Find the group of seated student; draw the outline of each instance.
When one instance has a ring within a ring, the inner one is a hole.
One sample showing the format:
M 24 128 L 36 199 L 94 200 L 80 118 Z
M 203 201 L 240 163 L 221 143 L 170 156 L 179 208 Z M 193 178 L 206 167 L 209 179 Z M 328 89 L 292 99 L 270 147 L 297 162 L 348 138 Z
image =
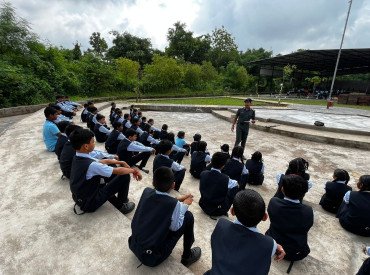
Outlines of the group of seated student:
M 190 173 L 196 178 L 199 174 L 200 208 L 213 219 L 222 216 L 228 216 L 228 211 L 237 218 L 232 222 L 224 218 L 219 219 L 211 236 L 212 258 L 212 268 L 205 274 L 268 274 L 273 256 L 277 260 L 285 259 L 293 262 L 305 258 L 310 252 L 308 241 L 308 233 L 314 222 L 313 209 L 302 201 L 312 184 L 308 171 L 309 164 L 304 158 L 296 158 L 290 161 L 285 174 L 277 174 L 277 190 L 274 197 L 270 199 L 266 212 L 265 202 L 258 192 L 246 188 L 246 184 L 261 185 L 264 180 L 264 166 L 261 153 L 257 151 L 243 164 L 243 150 L 240 146 L 234 147 L 230 156 L 228 144 L 221 145 L 221 152 L 215 152 L 211 157 L 207 150 L 207 143 L 201 140 L 201 134 L 194 135 L 194 142 L 186 148 L 185 134 L 181 130 L 176 138 L 184 140 L 176 144 L 174 133 L 168 132 L 168 126 L 164 124 L 161 131 L 153 127 L 138 110 L 132 112 L 131 126 L 124 131 L 122 123 L 113 118 L 113 129 L 108 135 L 105 146 L 108 153 L 95 150 L 95 133 L 65 120 L 55 124 L 60 112 L 49 105 L 45 110 L 44 139 L 48 150 L 56 152 L 63 175 L 69 179 L 73 200 L 82 212 L 93 212 L 107 201 L 125 215 L 134 210 L 135 204 L 128 199 L 130 180 L 130 173 L 136 181 L 142 178 L 140 171 L 148 172 L 145 167 L 151 155 L 157 153 L 153 161 L 153 188 L 145 188 L 141 197 L 131 225 L 132 234 L 129 240 L 129 247 L 141 262 L 148 266 L 157 266 L 169 256 L 179 239 L 184 236 L 181 262 L 187 267 L 201 258 L 201 249 L 197 247 L 192 248 L 194 241 L 194 218 L 188 207 L 193 203 L 193 196 L 189 194 L 181 196 L 176 199 L 169 195 L 171 190 L 179 191 L 185 176 L 186 168 L 180 164 L 187 150 L 191 151 Z M 357 184 L 359 191 L 354 191 L 347 185 L 350 179 L 349 173 L 343 169 L 335 169 L 332 182 L 327 182 L 320 203 L 325 210 L 336 214 L 342 227 L 355 234 L 370 237 L 370 175 L 361 176 Z M 265 221 L 270 217 L 270 226 L 263 236 L 256 227 L 260 221 Z M 87 116 L 95 117 L 95 125 L 105 126 L 104 116 L 88 111 Z M 155 130 L 158 134 L 159 140 L 152 138 Z M 142 143 L 137 142 L 146 132 Z M 235 255 L 225 259 L 225 254 Z M 368 268 L 366 260 L 362 269 Z M 85 108 L 97 108 L 91 104 Z M 118 108 L 112 105 L 113 113 Z M 139 124 L 144 117 L 144 124 Z
M 81 105 L 78 103 L 70 101 L 68 96 L 62 95 L 57 95 L 56 97 L 56 101 L 55 105 L 58 105 L 61 109 L 63 115 L 67 117 L 72 118 L 76 115 L 76 112 Z

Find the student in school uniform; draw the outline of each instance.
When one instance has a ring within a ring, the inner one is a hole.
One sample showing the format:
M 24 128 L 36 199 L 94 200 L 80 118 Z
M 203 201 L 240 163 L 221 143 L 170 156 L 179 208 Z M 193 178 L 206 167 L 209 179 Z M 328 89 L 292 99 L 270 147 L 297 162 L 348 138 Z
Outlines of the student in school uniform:
M 336 214 L 343 200 L 344 195 L 349 191 L 353 191 L 351 187 L 347 185 L 350 179 L 350 177 L 347 171 L 343 169 L 335 169 L 333 175 L 333 181 L 328 181 L 325 186 L 325 193 L 320 200 L 320 204 L 322 208 L 331 213 Z
M 139 142 L 148 147 L 152 147 L 156 149 L 158 144 L 159 144 L 160 140 L 154 138 L 153 135 L 154 132 L 152 130 L 148 130 L 151 132 L 143 131 L 142 132 L 139 138 Z
M 343 201 L 338 211 L 337 216 L 342 227 L 346 230 L 354 234 L 366 237 L 370 237 L 370 175 L 362 175 L 359 179 L 357 186 L 360 191 L 347 191 L 343 199 Z
M 132 126 L 131 124 L 131 129 L 134 129 L 138 135 L 139 138 L 140 136 L 143 132 L 144 131 L 140 128 L 141 120 L 138 118 L 134 118 L 131 120 Z
M 233 222 L 223 218 L 219 219 L 211 237 L 212 259 L 212 268 L 204 275 L 220 275 L 224 274 L 237 275 L 266 275 L 269 273 L 272 256 L 277 261 L 284 259 L 285 253 L 283 247 L 275 242 L 273 238 L 261 234 L 257 228 L 259 223 L 268 219 L 265 203 L 260 194 L 253 190 L 248 189 L 239 192 L 236 194 L 230 213 L 237 218 Z
M 291 174 L 283 177 L 282 182 L 282 191 L 284 195 L 283 199 L 273 197 L 270 201 L 268 207 L 268 212 L 271 222 L 266 234 L 272 237 L 278 243 L 282 245 L 286 253 L 285 259 L 289 261 L 295 261 L 302 260 L 311 252 L 308 243 L 308 233 L 313 224 L 314 220 L 313 211 L 311 207 L 301 203 L 300 200 L 308 190 L 307 181 L 300 176 Z
M 225 166 L 222 170 L 222 174 L 223 173 L 227 175 L 232 179 L 237 181 L 239 185 L 240 190 L 241 190 L 245 189 L 246 183 L 248 179 L 248 171 L 243 162 L 243 155 L 244 151 L 243 147 L 239 146 L 237 146 L 233 148 L 232 152 L 231 157 L 227 162 Z
M 175 185 L 174 190 L 178 191 L 184 179 L 185 175 L 186 168 L 169 158 L 173 144 L 168 140 L 161 140 L 158 145 L 158 149 L 159 153 L 157 155 L 154 159 L 153 164 L 153 172 L 158 169 L 158 168 L 163 166 L 166 167 L 171 168 L 174 174 L 175 181 Z
M 187 154 L 189 153 L 190 149 L 190 144 L 187 143 L 185 139 L 185 132 L 183 131 L 179 131 L 175 140 L 175 144 L 180 148 L 186 149 L 187 150 Z
M 122 123 L 118 122 L 114 122 L 113 125 L 113 129 L 109 135 L 105 143 L 105 148 L 109 154 L 117 154 L 118 144 L 119 146 L 120 141 L 124 139 L 125 138 L 122 132 L 123 130 L 123 128 Z
M 72 164 L 70 183 L 70 187 L 73 199 L 83 212 L 94 212 L 107 201 L 108 201 L 123 214 L 129 213 L 135 208 L 135 204 L 127 199 L 131 173 L 136 180 L 141 180 L 141 175 L 139 171 L 130 167 L 126 162 L 113 159 L 106 159 L 98 160 L 89 154 L 95 149 L 95 142 L 94 133 L 87 129 L 73 131 L 70 136 L 70 140 L 73 147 L 76 151 Z M 108 178 L 105 184 L 101 184 L 101 178 Z M 118 165 L 121 167 L 113 167 L 108 165 Z
M 127 129 L 126 134 L 125 132 L 125 137 L 118 146 L 117 152 L 119 159 L 127 163 L 131 166 L 135 165 L 140 161 L 139 169 L 146 173 L 149 173 L 149 170 L 145 169 L 147 162 L 150 157 L 156 151 L 153 148 L 145 146 L 137 141 L 137 132 L 133 129 Z
M 118 122 L 123 123 L 124 119 L 123 120 L 122 114 L 123 114 L 121 109 L 117 108 L 116 108 L 115 112 L 112 114 L 111 121 L 112 126 L 114 122 Z
M 156 139 L 159 139 L 159 135 L 161 131 L 161 129 L 155 127 L 154 124 L 154 120 L 155 119 L 152 118 L 148 119 L 147 125 L 148 123 L 150 127 L 150 131 L 151 130 L 154 132 L 153 137 L 154 135 Z
M 87 117 L 87 127 L 92 131 L 94 131 L 95 125 L 97 123 L 96 116 L 98 113 L 98 109 L 95 107 L 91 107 L 87 110 L 89 110 L 89 113 Z
M 116 112 L 117 109 L 120 109 L 118 108 L 116 108 L 116 104 L 117 103 L 113 102 L 112 101 L 111 106 L 109 117 L 109 120 L 112 125 L 114 121 L 117 113 Z
M 230 159 L 231 156 L 229 152 L 229 146 L 228 144 L 224 144 L 220 146 L 221 152 L 227 154 Z
M 208 170 L 203 171 L 200 176 L 200 184 L 199 186 L 201 197 L 199 201 L 199 205 L 206 214 L 210 216 L 219 216 L 226 215 L 232 204 L 234 198 L 239 189 L 237 181 L 231 179 L 226 175 L 221 173 L 221 171 L 225 165 L 227 161 L 227 156 L 220 152 L 216 152 L 212 157 L 211 163 L 212 167 L 210 171 Z
M 168 139 L 168 126 L 167 124 L 163 124 L 159 135 L 159 139 L 161 140 Z
M 264 169 L 265 169 L 262 158 L 262 153 L 258 151 L 257 151 L 252 154 L 251 159 L 246 160 L 245 166 L 248 171 L 248 176 L 247 183 L 251 185 L 262 185 L 264 180 Z
M 74 130 L 79 130 L 83 129 L 82 127 L 74 124 L 71 124 L 66 127 L 65 133 L 68 138 L 67 142 L 64 145 L 59 158 L 59 165 L 62 173 L 65 178 L 70 179 L 71 169 L 72 164 L 76 151 L 72 146 L 71 141 L 70 143 L 69 137 Z
M 62 110 L 63 115 L 67 117 L 72 119 L 76 114 L 75 109 L 73 106 L 68 105 L 64 102 L 65 100 L 63 95 L 57 95 L 56 98 L 56 105 L 60 106 Z
M 175 137 L 174 133 L 170 132 L 167 135 L 167 139 L 170 140 L 173 145 L 171 155 L 170 153 L 170 158 L 177 162 L 177 163 L 181 164 L 182 161 L 184 157 L 187 153 L 188 152 L 186 149 L 178 147 L 175 143 Z
M 301 176 L 302 178 L 306 180 L 308 187 L 307 191 L 308 190 L 312 188 L 313 184 L 310 180 L 310 176 L 306 171 L 308 170 L 309 164 L 305 159 L 301 158 L 296 158 L 292 160 L 291 160 L 285 173 L 285 175 L 280 173 L 281 174 L 277 174 L 276 178 L 276 182 L 278 186 L 277 190 L 274 196 L 279 198 L 282 199 L 284 198 L 284 195 L 281 189 L 282 187 L 282 181 L 284 177 L 284 176 L 293 174 Z M 303 194 L 303 196 L 300 200 L 302 201 L 304 196 Z
M 187 209 L 193 203 L 193 196 L 189 194 L 178 197 L 177 199 L 170 196 L 169 193 L 174 187 L 174 176 L 172 170 L 167 167 L 160 167 L 154 172 L 153 181 L 154 189 L 148 187 L 144 189 L 131 224 L 132 233 L 128 241 L 130 249 L 143 264 L 152 267 L 157 266 L 170 256 L 173 249 L 183 235 L 183 253 L 181 259 L 183 265 L 188 266 L 197 261 L 201 255 L 201 249 L 198 247 L 191 248 L 194 241 L 194 219 L 192 213 Z
M 58 115 L 57 110 L 51 107 L 47 107 L 44 109 L 44 113 L 46 120 L 43 126 L 43 140 L 45 144 L 47 150 L 51 152 L 54 152 L 55 148 L 58 138 L 61 135 L 60 131 L 54 121 L 57 119 Z
M 211 162 L 211 156 L 206 151 L 207 147 L 207 143 L 204 141 L 198 141 L 197 151 L 193 152 L 191 156 L 190 172 L 193 177 L 198 179 L 200 178 L 200 174 L 205 170 L 206 170 L 206 165 Z
M 64 121 L 72 122 L 72 119 L 62 114 L 62 110 L 60 106 L 56 105 L 49 105 L 53 108 L 57 110 L 58 117 L 57 118 L 54 122 L 54 123 L 58 124 L 59 122 Z
M 65 144 L 68 140 L 68 138 L 66 134 L 65 135 L 65 131 L 68 125 L 72 124 L 71 123 L 67 121 L 62 121 L 57 124 L 58 129 L 59 129 L 61 134 L 59 136 L 57 140 L 57 142 L 55 146 L 55 150 L 54 151 L 57 156 L 57 157 L 59 161 L 60 155 Z
M 97 121 L 94 127 L 94 133 L 97 141 L 101 143 L 104 143 L 107 139 L 111 131 L 109 127 L 106 124 L 106 120 L 104 115 L 98 114 L 96 116 L 96 121 Z
M 87 117 L 89 112 L 88 109 L 89 107 L 93 107 L 94 105 L 95 104 L 91 101 L 88 101 L 88 102 L 84 104 L 84 108 L 82 112 L 81 113 L 81 121 L 85 123 L 87 122 Z
M 198 151 L 198 145 L 201 140 L 201 135 L 198 133 L 196 133 L 193 137 L 193 141 L 190 146 L 190 154 L 191 156 L 193 152 Z
M 65 95 L 64 98 L 64 103 L 69 106 L 75 110 L 78 110 L 83 106 L 79 103 L 71 101 L 68 95 Z

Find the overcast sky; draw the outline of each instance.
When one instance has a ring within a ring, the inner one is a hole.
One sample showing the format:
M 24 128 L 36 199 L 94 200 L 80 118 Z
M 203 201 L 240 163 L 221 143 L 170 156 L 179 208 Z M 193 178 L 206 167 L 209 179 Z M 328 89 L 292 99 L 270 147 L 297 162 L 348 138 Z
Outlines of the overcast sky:
M 224 26 L 233 35 L 240 50 L 263 47 L 268 50 L 273 50 L 274 54 L 281 53 L 289 53 L 300 48 L 309 49 L 321 49 L 338 48 L 343 30 L 348 6 L 348 0 L 197 0 L 26 0 L 10 0 L 18 15 L 28 20 L 34 32 L 38 34 L 41 39 L 57 46 L 72 48 L 74 42 L 79 41 L 85 51 L 89 46 L 89 37 L 92 32 L 100 32 L 110 45 L 112 40 L 109 31 L 114 30 L 121 32 L 126 31 L 140 37 L 150 38 L 154 48 L 163 50 L 167 45 L 166 35 L 168 30 L 177 21 L 186 23 L 188 30 L 193 31 L 195 35 L 210 34 L 214 28 Z M 343 48 L 370 48 L 370 0 L 353 0 L 352 7 Z

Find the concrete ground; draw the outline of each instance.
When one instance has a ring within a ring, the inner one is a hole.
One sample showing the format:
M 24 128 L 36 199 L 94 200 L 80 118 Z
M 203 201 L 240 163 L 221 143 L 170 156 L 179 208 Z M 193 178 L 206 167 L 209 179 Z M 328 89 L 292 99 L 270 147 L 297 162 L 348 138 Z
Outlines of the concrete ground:
M 202 248 L 202 259 L 187 270 L 179 262 L 183 246 L 180 240 L 170 259 L 157 268 L 137 267 L 139 263 L 127 247 L 127 239 L 130 234 L 130 221 L 134 214 L 122 215 L 107 203 L 95 213 L 77 216 L 72 212 L 73 205 L 67 181 L 60 180 L 61 173 L 55 155 L 46 151 L 42 139 L 43 114 L 41 109 L 9 127 L 1 136 L 0 145 L 0 152 L 4 157 L 2 162 L 0 192 L 2 196 L 0 202 L 0 244 L 2 248 L 0 255 L 0 274 L 25 273 L 76 273 L 167 274 L 187 273 L 202 274 L 211 267 L 211 259 L 210 236 L 216 223 L 202 212 L 198 205 L 199 197 L 198 183 L 188 172 L 179 193 L 193 193 L 194 202 L 190 209 L 195 217 L 195 244 Z M 264 197 L 266 205 L 276 190 L 275 177 L 276 173 L 285 171 L 289 161 L 296 157 L 302 157 L 310 162 L 309 170 L 314 186 L 305 197 L 306 202 L 314 208 L 315 224 L 309 233 L 310 255 L 302 261 L 295 263 L 291 274 L 355 274 L 364 259 L 362 247 L 369 244 L 369 239 L 356 236 L 343 230 L 334 216 L 323 211 L 318 203 L 324 191 L 324 183 L 331 178 L 334 168 L 342 168 L 349 171 L 351 178 L 350 185 L 356 190 L 355 184 L 361 174 L 369 174 L 370 157 L 367 151 L 305 141 L 250 129 L 247 146 L 246 155 L 258 150 L 262 152 L 265 165 L 265 182 L 263 186 L 254 188 Z M 164 123 L 168 124 L 171 131 L 185 130 L 188 143 L 196 132 L 202 134 L 202 139 L 208 142 L 208 148 L 211 153 L 218 151 L 221 144 L 227 143 L 232 146 L 235 136 L 230 130 L 230 124 L 209 114 L 193 113 L 145 112 L 145 117 L 154 118 L 157 127 Z M 144 188 L 151 185 L 152 171 L 139 182 L 131 181 L 129 198 L 137 203 Z M 288 267 L 288 262 L 272 263 L 270 274 L 284 274 Z M 268 221 L 257 226 L 264 233 L 269 225 Z M 189 169 L 189 160 L 187 156 L 182 163 Z M 109 112 L 109 107 L 101 112 L 107 116 Z M 152 170 L 152 157 L 147 165 Z M 103 145 L 98 143 L 97 148 L 103 149 Z

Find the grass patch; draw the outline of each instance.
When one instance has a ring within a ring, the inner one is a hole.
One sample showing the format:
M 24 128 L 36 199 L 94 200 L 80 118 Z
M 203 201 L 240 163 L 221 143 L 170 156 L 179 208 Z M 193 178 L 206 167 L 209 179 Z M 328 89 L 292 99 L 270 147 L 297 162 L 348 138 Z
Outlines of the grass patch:
M 178 104 L 195 105 L 215 105 L 236 106 L 243 106 L 243 100 L 239 99 L 226 97 L 221 97 L 215 98 L 209 97 L 211 98 L 191 98 L 169 99 L 148 100 L 144 100 L 141 102 L 152 103 Z M 254 101 L 253 104 L 255 106 L 263 106 L 267 105 L 266 103 Z

